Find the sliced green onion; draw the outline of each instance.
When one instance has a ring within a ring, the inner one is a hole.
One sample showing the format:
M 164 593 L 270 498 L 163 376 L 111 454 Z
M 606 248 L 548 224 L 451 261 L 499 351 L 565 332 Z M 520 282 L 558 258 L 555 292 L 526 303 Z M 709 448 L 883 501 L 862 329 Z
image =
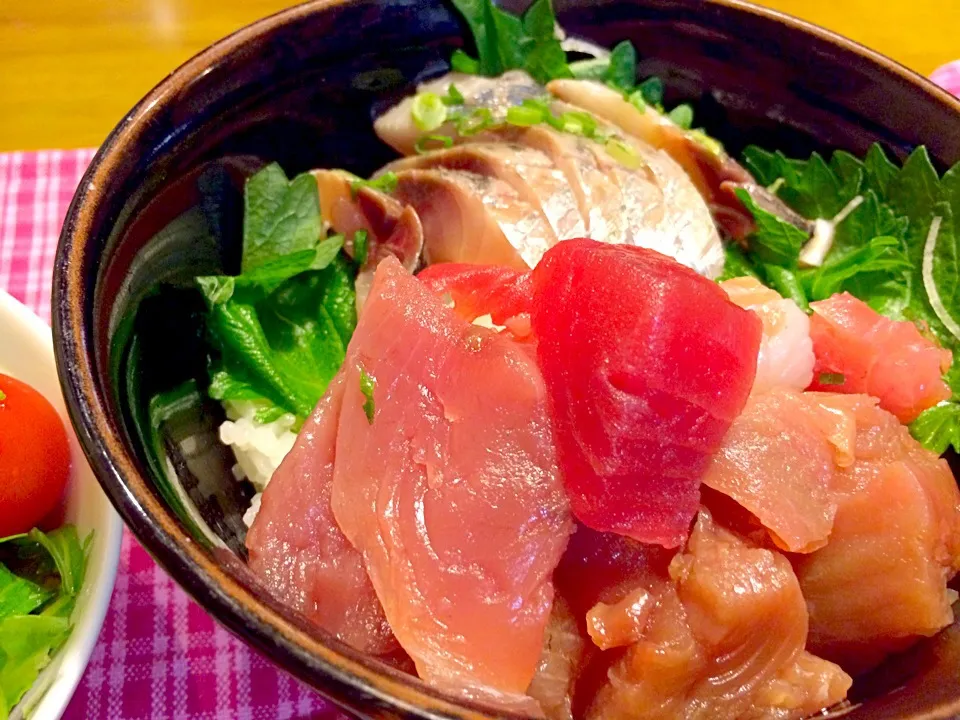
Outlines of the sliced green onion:
M 720 141 L 708 135 L 702 129 L 694 129 L 689 131 L 689 136 L 712 154 L 718 156 L 724 154 L 724 147 Z
M 453 146 L 454 142 L 452 136 L 442 135 L 427 135 L 422 137 L 417 140 L 414 146 L 415 151 L 419 154 L 423 154 L 432 150 L 449 148 Z
M 424 132 L 429 132 L 438 128 L 444 123 L 447 117 L 447 108 L 443 101 L 437 94 L 430 92 L 422 92 L 415 96 L 411 108 L 412 119 L 417 128 Z
M 689 129 L 692 125 L 694 116 L 692 107 L 688 104 L 680 104 L 668 113 L 668 118 L 683 129 Z
M 357 179 L 351 183 L 351 191 L 354 196 L 362 188 L 366 187 L 386 193 L 391 193 L 396 189 L 398 181 L 396 174 L 392 172 L 386 172 L 370 180 Z
M 637 151 L 633 146 L 617 138 L 612 138 L 606 142 L 605 147 L 606 152 L 614 159 L 627 168 L 631 170 L 638 170 L 643 164 L 642 160 Z
M 494 125 L 493 115 L 491 109 L 482 107 L 473 109 L 470 115 L 461 117 L 457 120 L 457 131 L 460 136 L 465 137 L 473 136 Z
M 360 374 L 360 390 L 365 399 L 362 407 L 370 425 L 374 423 L 375 410 L 374 392 L 376 387 L 376 379 L 368 374 L 363 367 L 358 367 Z
M 632 92 L 627 96 L 627 100 L 639 110 L 643 111 L 647 108 L 647 103 L 641 90 L 637 89 Z
M 596 134 L 597 124 L 596 118 L 586 112 L 580 111 L 569 111 L 563 113 L 560 117 L 565 132 L 578 135 L 582 135 L 590 138 L 594 138 Z
M 461 92 L 457 89 L 455 85 L 451 83 L 448 87 L 447 94 L 443 97 L 441 99 L 444 104 L 448 106 L 453 106 L 462 105 L 465 103 L 465 99 Z
M 363 229 L 355 231 L 353 239 L 353 254 L 355 262 L 360 266 L 364 266 L 368 257 L 369 249 L 369 245 L 368 232 Z
M 539 124 L 544 121 L 545 115 L 541 109 L 524 106 L 514 106 L 507 109 L 506 122 L 516 126 L 527 127 Z
M 5 393 L 1 390 L 0 391 L 0 401 L 2 401 L 6 399 L 6 397 Z
M 640 83 L 637 89 L 644 101 L 649 105 L 656 106 L 662 104 L 664 93 L 664 85 L 661 79 L 654 76 Z
M 827 385 L 831 386 L 842 385 L 845 383 L 845 376 L 841 373 L 820 373 L 818 380 L 820 385 Z
M 452 53 L 450 62 L 452 70 L 466 74 L 475 75 L 480 74 L 480 64 L 478 60 L 470 56 L 462 50 L 458 49 Z

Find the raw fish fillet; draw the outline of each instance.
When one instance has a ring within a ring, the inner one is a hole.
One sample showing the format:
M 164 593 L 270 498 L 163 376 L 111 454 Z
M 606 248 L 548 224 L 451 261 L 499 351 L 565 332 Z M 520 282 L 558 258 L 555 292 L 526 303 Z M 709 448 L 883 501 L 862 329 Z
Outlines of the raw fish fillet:
M 682 168 L 665 153 L 638 139 L 626 136 L 601 119 L 596 122 L 602 133 L 629 148 L 636 157 L 636 168 L 614 157 L 602 143 L 543 125 L 520 127 L 502 122 L 509 107 L 521 104 L 525 98 L 547 98 L 546 90 L 521 71 L 510 71 L 498 78 L 481 78 L 454 73 L 425 83 L 418 89 L 443 95 L 453 83 L 465 98 L 464 106 L 455 110 L 469 113 L 482 108 L 500 123 L 475 134 L 459 135 L 454 124 L 449 122 L 429 134 L 447 135 L 456 144 L 508 145 L 525 147 L 544 157 L 553 167 L 549 174 L 522 172 L 528 188 L 538 199 L 559 241 L 582 234 L 576 231 L 580 227 L 594 240 L 647 247 L 669 255 L 709 277 L 718 275 L 723 265 L 722 244 L 706 204 Z M 412 121 L 412 97 L 408 97 L 375 121 L 375 130 L 381 138 L 404 155 L 414 155 L 416 142 L 423 134 Z M 466 161 L 463 153 L 454 149 L 429 152 L 409 161 L 418 167 L 434 164 Z M 503 164 L 473 162 L 471 171 L 504 180 Z M 555 100 L 550 104 L 556 115 L 579 109 Z M 572 221 L 571 198 L 580 214 L 580 223 Z M 531 268 L 539 259 L 528 252 L 522 255 Z M 556 172 L 565 176 L 565 186 L 556 186 Z M 498 262 L 483 257 L 475 262 Z
M 866 397 L 819 394 L 822 402 L 852 413 L 856 421 L 855 462 L 837 470 L 838 485 L 846 492 L 839 498 L 833 529 L 825 548 L 796 560 L 796 570 L 810 610 L 810 650 L 844 666 L 850 672 L 857 673 L 878 663 L 884 656 L 924 636 L 931 636 L 953 621 L 951 605 L 956 595 L 946 587 L 960 565 L 960 492 L 946 462 L 920 446 L 894 416 L 876 406 L 876 401 Z
M 669 576 L 642 586 L 653 601 L 644 613 L 630 615 L 622 624 L 637 623 L 633 634 L 639 637 L 611 667 L 608 682 L 600 691 L 586 716 L 591 720 L 701 719 L 720 720 L 756 717 L 760 705 L 771 711 L 758 717 L 801 718 L 843 699 L 852 682 L 838 667 L 803 652 L 807 634 L 807 610 L 796 578 L 787 559 L 774 551 L 755 547 L 718 525 L 702 510 L 685 551 L 671 562 Z
M 601 244 L 587 240 L 570 240 L 551 249 L 532 273 L 534 290 L 533 330 L 537 341 L 537 357 L 548 388 L 560 464 L 574 516 L 593 529 L 620 533 L 644 542 L 673 547 L 683 544 L 698 508 L 700 481 L 729 426 L 744 407 L 754 379 L 762 325 L 755 314 L 735 306 L 720 287 L 662 254 L 639 248 Z
M 398 647 L 366 572 L 361 554 L 351 545 L 335 522 L 330 502 L 338 425 L 344 393 L 344 376 L 341 372 L 331 383 L 326 393 L 302 428 L 294 448 L 283 461 L 263 494 L 260 511 L 246 538 L 250 568 L 279 600 L 305 615 L 315 624 L 358 650 L 377 655 L 395 652 Z
M 572 527 L 556 462 L 543 379 L 530 353 L 508 337 L 463 321 L 390 257 L 381 263 L 364 313 L 349 346 L 343 373 L 345 386 L 334 467 L 333 512 L 340 527 L 361 554 L 396 638 L 415 662 L 420 678 L 442 690 L 504 707 L 536 712 L 535 702 L 525 695 L 537 669 L 553 597 L 551 578 Z M 362 373 L 373 380 L 371 419 L 367 418 L 361 384 Z
M 880 399 L 880 406 L 894 414 L 904 423 L 912 422 L 924 410 L 951 396 L 951 391 L 941 377 L 951 365 L 952 355 L 933 340 L 923 336 L 912 322 L 891 320 L 879 314 L 862 301 L 847 293 L 841 293 L 822 301 L 811 303 L 810 331 L 816 359 L 812 389 L 846 393 L 865 393 Z

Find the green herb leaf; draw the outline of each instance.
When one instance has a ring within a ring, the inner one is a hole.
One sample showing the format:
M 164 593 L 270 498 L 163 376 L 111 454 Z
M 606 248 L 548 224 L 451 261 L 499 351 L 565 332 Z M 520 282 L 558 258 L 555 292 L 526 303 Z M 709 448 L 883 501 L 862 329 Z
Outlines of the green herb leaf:
M 31 613 L 43 605 L 56 594 L 53 590 L 42 587 L 36 583 L 12 573 L 5 565 L 0 564 L 0 619 L 16 615 L 23 615 Z
M 590 58 L 570 63 L 569 68 L 574 78 L 585 80 L 603 81 L 607 79 L 610 65 L 610 60 L 603 58 Z
M 769 286 L 776 290 L 782 296 L 793 301 L 803 310 L 809 312 L 808 298 L 801 282 L 794 270 L 774 264 L 763 264 L 762 272 Z
M 721 274 L 717 279 L 718 282 L 734 278 L 748 276 L 760 279 L 759 274 L 753 264 L 746 255 L 741 247 L 734 243 L 727 243 L 724 248 L 725 254 L 725 262 L 723 270 Z
M 27 535 L 28 540 L 39 544 L 49 553 L 55 564 L 60 578 L 60 593 L 73 597 L 79 593 L 84 579 L 86 564 L 86 555 L 83 544 L 81 544 L 76 527 L 72 525 L 66 525 L 48 533 L 44 533 L 36 529 L 31 530 Z
M 478 59 L 474 60 L 461 51 L 456 51 L 451 59 L 452 68 L 461 72 L 497 76 L 510 69 L 524 69 L 539 82 L 544 83 L 556 78 L 572 76 L 566 57 L 555 32 L 556 20 L 550 0 L 535 0 L 522 17 L 515 16 L 499 8 L 490 0 L 452 0 L 454 4 L 469 26 L 478 51 Z
M 441 98 L 443 103 L 448 106 L 454 106 L 463 105 L 465 102 L 465 98 L 455 85 L 451 83 L 448 87 L 447 94 Z
M 887 197 L 889 184 L 899 173 L 899 168 L 889 160 L 880 145 L 873 144 L 864 159 L 864 167 L 865 173 L 864 190 L 872 190 L 880 197 Z
M 316 182 L 310 174 L 303 174 L 289 182 L 279 165 L 275 163 L 266 167 L 247 180 L 245 191 L 245 202 L 242 271 L 249 272 L 281 256 L 313 248 L 319 240 L 321 232 L 321 221 Z
M 954 450 L 960 451 L 960 405 L 956 402 L 944 402 L 926 410 L 909 426 L 911 434 L 926 448 L 938 454 L 944 453 L 949 446 L 953 446 Z
M 374 421 L 375 411 L 375 406 L 374 393 L 376 386 L 376 379 L 369 375 L 364 368 L 359 367 L 360 377 L 360 390 L 365 399 L 363 405 L 363 409 L 369 423 L 372 425 Z
M 649 105 L 654 106 L 658 106 L 662 105 L 665 89 L 663 81 L 658 77 L 653 76 L 647 79 L 642 82 L 637 86 L 637 90 L 644 101 Z
M 603 76 L 604 80 L 613 87 L 622 91 L 630 91 L 636 86 L 637 72 L 637 55 L 633 44 L 629 41 L 622 41 L 615 46 L 611 52 L 606 71 Z
M 754 217 L 757 229 L 749 238 L 751 249 L 764 262 L 776 265 L 795 266 L 800 251 L 807 239 L 807 235 L 797 227 L 759 207 L 746 190 L 737 187 L 735 194 Z
M 901 242 L 897 237 L 881 236 L 872 239 L 868 244 L 827 261 L 819 268 L 812 271 L 805 285 L 811 300 L 822 300 L 846 289 L 849 281 L 857 276 L 870 275 L 875 278 L 894 273 L 901 283 L 905 281 L 903 274 L 911 267 L 901 249 Z M 863 293 L 865 288 L 862 284 L 854 288 Z

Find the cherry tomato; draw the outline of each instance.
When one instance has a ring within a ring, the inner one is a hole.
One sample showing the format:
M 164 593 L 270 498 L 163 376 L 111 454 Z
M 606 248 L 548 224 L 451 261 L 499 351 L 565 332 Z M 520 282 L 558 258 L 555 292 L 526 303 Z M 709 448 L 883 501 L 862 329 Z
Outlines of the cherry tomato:
M 0 537 L 28 531 L 55 509 L 64 493 L 70 474 L 70 450 L 64 425 L 58 413 L 42 395 L 26 384 L 10 377 L 0 374 Z

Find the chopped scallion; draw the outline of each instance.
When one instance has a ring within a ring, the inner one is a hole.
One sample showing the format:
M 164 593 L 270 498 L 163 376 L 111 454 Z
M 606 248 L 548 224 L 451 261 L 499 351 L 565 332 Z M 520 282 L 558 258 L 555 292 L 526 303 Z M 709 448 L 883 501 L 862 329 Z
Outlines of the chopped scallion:
M 1 390 L 0 391 L 0 401 L 2 401 L 6 399 L 6 397 L 5 393 Z
M 668 118 L 683 129 L 690 129 L 692 125 L 694 116 L 692 107 L 688 104 L 680 104 L 668 113 Z
M 357 264 L 362 267 L 367 261 L 369 250 L 369 239 L 367 230 L 362 229 L 355 231 L 353 239 L 353 257 Z
M 374 393 L 376 386 L 376 379 L 368 374 L 364 368 L 358 367 L 360 374 L 360 390 L 365 399 L 362 407 L 369 423 L 372 425 L 374 421 L 375 411 L 375 406 Z
M 457 121 L 457 133 L 463 137 L 469 137 L 477 134 L 495 125 L 492 112 L 489 108 L 476 108 L 468 115 L 459 117 Z
M 430 92 L 422 92 L 414 97 L 411 109 L 412 118 L 417 128 L 424 132 L 430 132 L 441 126 L 447 118 L 447 107 L 437 94 Z
M 387 193 L 391 193 L 396 189 L 398 180 L 396 174 L 392 172 L 386 172 L 378 176 L 369 180 L 358 179 L 351 183 L 351 192 L 355 195 L 361 188 L 366 187 Z
M 611 157 L 630 170 L 636 170 L 640 168 L 643 163 L 635 147 L 622 140 L 616 138 L 612 138 L 607 141 L 605 145 L 605 150 Z
M 820 385 L 834 386 L 843 385 L 845 382 L 845 376 L 841 373 L 820 373 L 818 380 Z
M 514 106 L 507 109 L 506 119 L 507 123 L 517 126 L 527 127 L 539 124 L 544 121 L 545 115 L 542 109 L 525 106 Z
M 453 146 L 453 138 L 446 135 L 427 135 L 418 139 L 413 147 L 417 153 L 422 154 L 434 150 L 444 148 L 449 148 Z
M 465 99 L 461 92 L 457 89 L 455 85 L 451 83 L 448 87 L 447 94 L 441 98 L 442 101 L 445 105 L 450 106 L 462 105 L 465 103 Z

